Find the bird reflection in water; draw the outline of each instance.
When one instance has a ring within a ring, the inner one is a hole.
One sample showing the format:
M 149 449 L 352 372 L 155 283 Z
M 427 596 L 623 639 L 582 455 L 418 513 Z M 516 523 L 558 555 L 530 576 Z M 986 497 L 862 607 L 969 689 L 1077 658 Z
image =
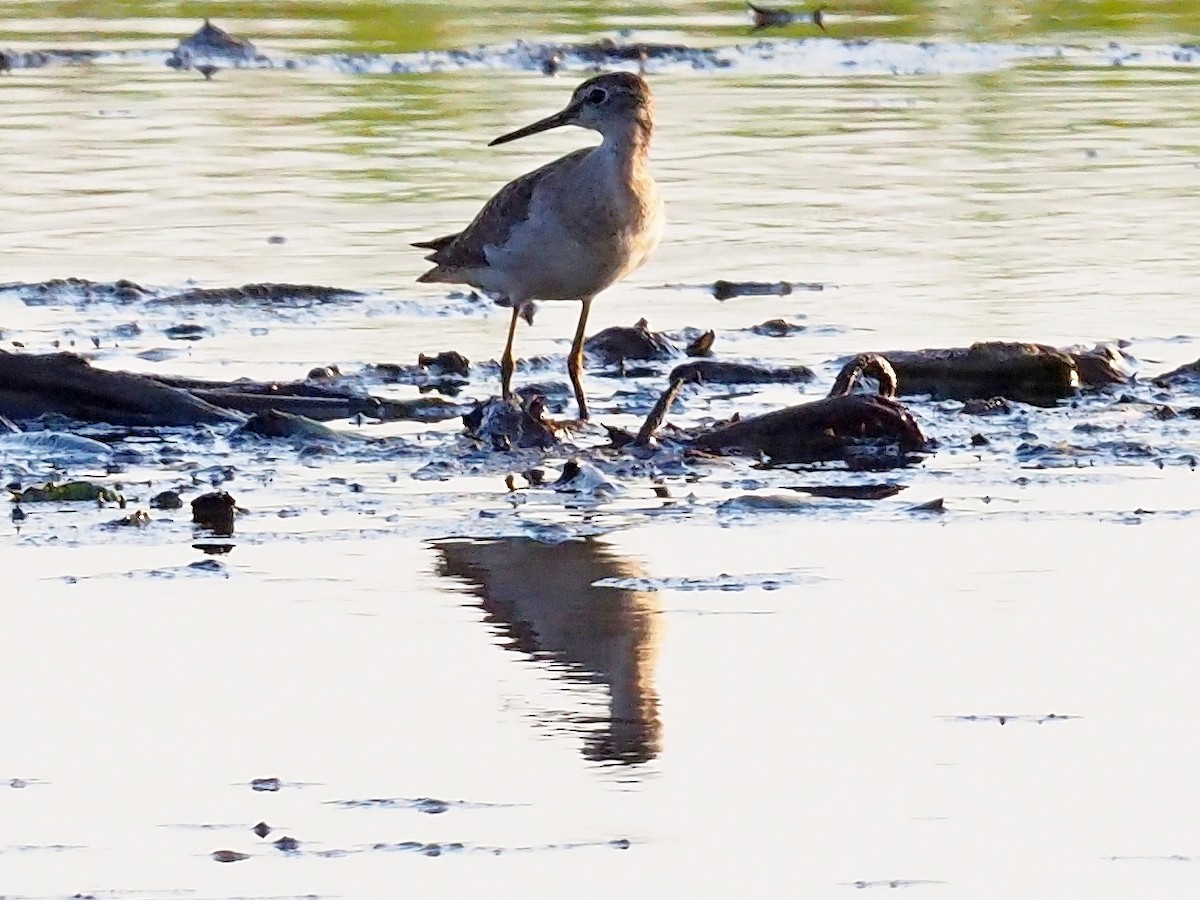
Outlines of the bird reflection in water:
M 661 728 L 652 674 L 657 657 L 660 603 L 657 593 L 594 585 L 601 579 L 643 578 L 644 573 L 634 562 L 617 557 L 608 546 L 591 538 L 552 545 L 527 538 L 514 538 L 439 542 L 440 574 L 465 579 L 510 649 L 563 665 L 549 669 L 569 682 L 583 680 L 607 686 L 611 700 L 610 709 L 595 731 L 589 730 L 585 756 L 598 761 L 631 764 L 650 761 L 659 753 Z

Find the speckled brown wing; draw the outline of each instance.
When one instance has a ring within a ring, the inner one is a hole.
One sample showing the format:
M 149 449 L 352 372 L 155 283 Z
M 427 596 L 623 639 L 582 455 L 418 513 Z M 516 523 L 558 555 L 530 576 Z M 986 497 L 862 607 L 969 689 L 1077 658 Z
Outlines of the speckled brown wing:
M 418 281 L 438 280 L 435 274 L 442 275 L 454 270 L 486 267 L 488 263 L 484 250 L 488 246 L 503 246 L 514 228 L 527 219 L 533 195 L 537 187 L 554 168 L 568 168 L 595 148 L 583 148 L 545 165 L 514 180 L 503 187 L 488 201 L 469 225 L 460 233 L 413 245 L 434 250 L 425 258 L 436 264 L 436 268 L 419 277 Z

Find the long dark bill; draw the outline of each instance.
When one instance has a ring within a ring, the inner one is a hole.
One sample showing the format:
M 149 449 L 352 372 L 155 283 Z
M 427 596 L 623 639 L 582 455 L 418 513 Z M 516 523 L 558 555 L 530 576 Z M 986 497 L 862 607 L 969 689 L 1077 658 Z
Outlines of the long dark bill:
M 532 124 L 501 136 L 489 142 L 489 146 L 494 146 L 506 143 L 544 131 L 570 124 L 578 108 L 578 104 L 572 104 L 561 111 L 538 121 Z

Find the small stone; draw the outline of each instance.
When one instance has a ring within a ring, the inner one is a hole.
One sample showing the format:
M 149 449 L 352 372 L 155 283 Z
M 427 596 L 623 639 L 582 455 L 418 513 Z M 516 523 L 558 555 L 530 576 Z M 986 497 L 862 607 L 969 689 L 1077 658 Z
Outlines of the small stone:
M 296 839 L 286 835 L 281 837 L 274 842 L 274 846 L 281 852 L 297 852 L 301 843 Z
M 225 863 L 230 863 L 248 859 L 249 855 L 241 852 L 230 850 L 217 850 L 211 854 L 213 859 L 218 862 Z
M 149 503 L 152 508 L 169 510 L 182 508 L 183 503 L 179 493 L 171 490 L 167 490 L 159 493 L 150 499 Z
M 263 792 L 274 792 L 279 791 L 282 785 L 281 780 L 276 777 L 270 777 L 266 778 L 259 778 L 253 779 L 250 783 L 251 790 Z
M 266 838 L 271 831 L 270 826 L 264 821 L 260 821 L 252 829 L 257 836 L 261 838 Z

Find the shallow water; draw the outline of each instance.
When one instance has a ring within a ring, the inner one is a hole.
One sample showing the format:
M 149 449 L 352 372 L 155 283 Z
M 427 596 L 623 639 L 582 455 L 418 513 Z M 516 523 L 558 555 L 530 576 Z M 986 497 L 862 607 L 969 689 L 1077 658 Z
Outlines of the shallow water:
M 1200 406 L 1194 387 L 1166 394 L 1142 381 L 1120 405 L 1115 392 L 984 423 L 943 402 L 912 405 L 941 448 L 919 467 L 884 474 L 727 468 L 656 473 L 672 496 L 657 496 L 644 467 L 613 465 L 618 495 L 570 497 L 545 488 L 507 492 L 503 476 L 536 460 L 463 452 L 463 467 L 446 476 L 426 466 L 431 452 L 452 451 L 457 423 L 338 426 L 395 442 L 325 457 L 201 428 L 119 445 L 119 480 L 134 509 L 162 488 L 227 488 L 247 511 L 227 541 L 194 531 L 185 513 L 158 513 L 144 529 L 108 527 L 128 508 L 24 504 L 27 520 L 0 519 L 6 739 L 0 758 L 0 895 L 27 897 L 219 897 L 473 895 L 647 896 L 669 886 L 699 896 L 831 896 L 892 888 L 938 896 L 1191 895 L 1200 876 L 1189 687 L 1196 680 L 1189 558 L 1200 500 L 1200 420 L 1158 418 L 1157 405 Z M 73 346 L 104 367 L 221 378 L 300 378 L 314 365 L 360 366 L 454 348 L 480 364 L 499 355 L 505 311 L 413 282 L 425 264 L 407 242 L 454 230 L 504 181 L 588 139 L 570 130 L 491 150 L 486 140 L 559 107 L 584 68 L 570 60 L 558 78 L 541 75 L 533 45 L 617 36 L 714 48 L 715 55 L 648 62 L 660 112 L 654 163 L 668 201 L 669 232 L 652 262 L 595 304 L 591 330 L 648 317 L 654 329 L 715 328 L 721 355 L 816 367 L 818 383 L 750 391 L 693 390 L 671 419 L 688 422 L 823 394 L 840 356 L 864 350 L 949 346 L 990 338 L 1066 343 L 1123 340 L 1143 377 L 1200 358 L 1194 218 L 1200 196 L 1198 17 L 1189 4 L 1148 3 L 1125 15 L 1084 3 L 1032 4 L 987 20 L 864 2 L 831 11 L 826 39 L 808 25 L 752 36 L 737 4 L 591 6 L 347 4 L 209 4 L 207 15 L 259 46 L 267 62 L 203 77 L 162 64 L 196 10 L 128 2 L 119 18 L 87 18 L 76 3 L 10 3 L 0 50 L 104 50 L 89 64 L 50 63 L 0 75 L 9 134 L 0 175 L 0 280 L 18 284 L 75 276 L 173 290 L 271 281 L 328 284 L 365 293 L 340 302 L 282 308 L 122 303 L 0 289 L 1 336 L 34 352 Z M 520 355 L 549 357 L 517 378 L 561 382 L 575 305 L 549 303 L 517 337 Z M 103 475 L 107 462 L 0 450 L 3 481 Z M 632 424 L 662 386 L 589 374 L 603 422 Z M 814 282 L 826 289 L 716 302 L 707 288 L 717 279 Z M 810 497 L 804 486 L 878 483 L 904 488 L 877 502 Z M 807 326 L 787 339 L 759 337 L 748 327 L 780 316 Z M 163 330 L 186 321 L 212 329 L 202 341 L 169 341 Z M 468 398 L 496 390 L 495 372 L 472 378 Z M 223 866 L 209 856 L 222 848 L 251 855 Z M 302 843 L 288 854 L 270 844 L 285 833 Z M 943 497 L 946 513 L 912 511 Z

